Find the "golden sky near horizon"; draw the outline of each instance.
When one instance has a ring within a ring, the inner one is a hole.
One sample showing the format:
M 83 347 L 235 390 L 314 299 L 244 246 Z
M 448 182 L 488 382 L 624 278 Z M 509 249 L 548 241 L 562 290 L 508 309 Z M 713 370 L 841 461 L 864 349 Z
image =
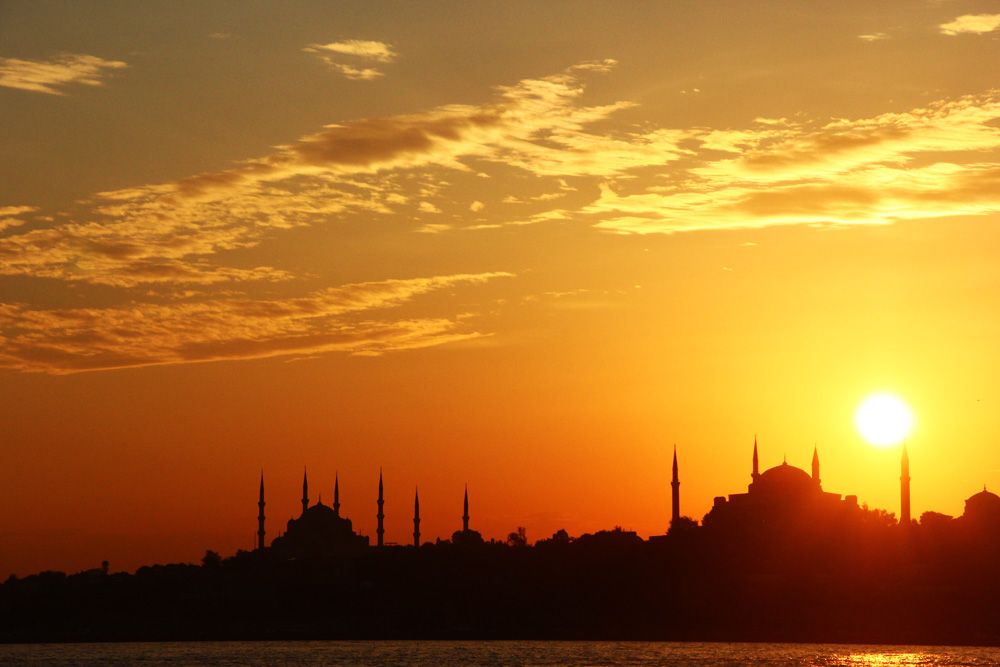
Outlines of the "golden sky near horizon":
M 374 538 L 378 470 L 385 472 L 387 541 L 411 541 L 413 490 L 420 487 L 422 539 L 446 538 L 461 525 L 463 487 L 469 485 L 472 525 L 490 539 L 524 526 L 532 542 L 565 527 L 572 536 L 620 525 L 646 536 L 665 532 L 670 516 L 670 456 L 675 443 L 680 457 L 682 513 L 700 519 L 717 496 L 746 490 L 755 435 L 763 469 L 787 461 L 806 469 L 817 446 L 825 490 L 854 495 L 871 506 L 899 513 L 899 447 L 871 447 L 856 431 L 853 414 L 866 397 L 882 390 L 899 396 L 915 414 L 909 439 L 914 517 L 929 509 L 955 515 L 982 485 L 1000 491 L 1000 79 L 1000 4 L 964 1 L 635 3 L 21 2 L 0 4 L 0 382 L 4 399 L 0 461 L 0 576 L 40 571 L 198 560 L 207 548 L 227 555 L 253 546 L 259 473 L 265 471 L 269 539 L 298 511 L 303 466 L 308 466 L 312 499 L 332 500 L 334 475 L 339 473 L 343 513 Z

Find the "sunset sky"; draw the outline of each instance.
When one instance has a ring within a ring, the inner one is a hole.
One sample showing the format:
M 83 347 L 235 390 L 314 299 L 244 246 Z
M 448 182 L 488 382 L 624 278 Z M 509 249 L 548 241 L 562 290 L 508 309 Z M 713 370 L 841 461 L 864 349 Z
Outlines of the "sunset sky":
M 386 541 L 411 542 L 414 489 L 419 486 L 423 541 L 461 529 L 462 493 L 468 483 L 472 528 L 498 540 L 523 525 L 530 540 L 622 527 L 648 537 L 668 529 L 672 446 L 680 458 L 682 513 L 700 520 L 716 496 L 746 491 L 755 436 L 763 468 L 787 462 L 807 469 L 817 446 L 824 488 L 899 514 L 899 447 L 873 448 L 854 427 L 854 411 L 872 392 L 891 392 L 910 406 L 916 422 L 908 437 L 914 518 L 928 509 L 959 516 L 966 497 L 1000 480 L 1000 4 L 959 0 L 665 2 L 31 2 L 0 3 L 0 575 L 95 568 L 106 558 L 115 572 L 153 563 L 198 561 L 208 548 L 227 556 L 254 546 L 259 475 L 265 472 L 268 541 L 299 511 L 303 468 L 308 466 L 311 499 L 330 503 L 338 474 L 343 514 L 374 541 L 379 468 L 385 479 Z

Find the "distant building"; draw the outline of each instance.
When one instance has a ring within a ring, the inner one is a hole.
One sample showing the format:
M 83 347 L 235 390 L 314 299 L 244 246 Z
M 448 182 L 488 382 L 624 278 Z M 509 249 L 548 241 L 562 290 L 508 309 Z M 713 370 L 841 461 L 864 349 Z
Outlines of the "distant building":
M 757 443 L 755 438 L 752 463 L 751 482 L 746 493 L 731 494 L 727 497 L 716 497 L 712 508 L 705 516 L 702 523 L 706 528 L 723 528 L 748 529 L 786 526 L 803 522 L 807 523 L 828 519 L 834 514 L 858 510 L 857 497 L 852 495 L 841 498 L 840 494 L 823 491 L 820 480 L 818 451 L 814 449 L 811 475 L 804 470 L 790 465 L 786 462 L 759 473 Z
M 977 493 L 966 499 L 964 511 L 960 519 L 968 523 L 983 526 L 1000 526 L 1000 496 L 986 490 L 985 485 L 982 491 Z
M 316 557 L 333 555 L 367 547 L 369 543 L 368 537 L 356 534 L 353 529 L 351 520 L 340 516 L 339 487 L 339 478 L 335 478 L 334 502 L 332 507 L 323 504 L 321 498 L 316 504 L 309 506 L 307 478 L 304 473 L 303 487 L 302 512 L 299 518 L 293 518 L 288 521 L 285 533 L 272 541 L 270 548 L 272 552 L 285 557 Z
M 463 528 L 461 531 L 455 531 L 452 536 L 452 543 L 462 545 L 476 545 L 483 544 L 484 540 L 479 532 L 469 528 L 470 517 L 469 514 L 469 508 L 468 489 L 466 484 L 464 499 Z

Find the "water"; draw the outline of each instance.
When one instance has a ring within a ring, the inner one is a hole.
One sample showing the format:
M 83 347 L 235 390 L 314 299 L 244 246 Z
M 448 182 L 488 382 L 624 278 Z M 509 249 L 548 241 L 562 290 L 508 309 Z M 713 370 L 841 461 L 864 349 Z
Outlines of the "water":
M 630 642 L 465 642 L 367 641 L 325 642 L 235 642 L 0 645 L 0 665 L 7 667 L 133 667 L 453 667 L 755 667 L 809 667 L 1000 666 L 1000 648 L 834 645 Z

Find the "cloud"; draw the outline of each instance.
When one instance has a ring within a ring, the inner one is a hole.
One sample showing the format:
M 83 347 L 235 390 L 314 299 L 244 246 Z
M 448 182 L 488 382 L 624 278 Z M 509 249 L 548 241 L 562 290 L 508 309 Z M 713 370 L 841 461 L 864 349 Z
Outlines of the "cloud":
M 391 46 L 385 43 L 374 41 L 352 40 L 325 44 L 311 44 L 302 50 L 313 53 L 323 53 L 325 52 L 353 56 L 364 59 L 385 63 L 395 61 L 396 55 Z
M 372 80 L 384 76 L 384 73 L 374 68 L 356 68 L 346 64 L 328 63 L 334 69 L 342 74 L 346 78 L 350 80 L 363 81 Z
M 36 309 L 18 304 L 0 304 L 0 366 L 22 371 L 61 374 L 92 370 L 282 356 L 301 356 L 340 351 L 353 354 L 376 355 L 385 352 L 431 346 L 481 336 L 479 332 L 462 329 L 449 318 L 422 318 L 372 319 L 371 311 L 399 306 L 429 292 L 511 276 L 506 273 L 482 273 L 352 284 L 320 290 L 302 297 L 279 300 L 259 300 L 235 298 L 163 304 L 134 304 L 120 308 Z
M 1000 147 L 1000 95 L 992 94 L 936 103 L 926 108 L 856 120 L 836 120 L 815 128 L 809 125 L 765 125 L 761 130 L 707 131 L 697 157 L 680 170 L 660 175 L 665 184 L 636 191 L 604 184 L 599 198 L 581 209 L 598 227 L 624 233 L 671 233 L 680 231 L 796 224 L 885 224 L 904 219 L 983 214 L 1000 210 L 1000 164 L 994 155 Z M 705 149 L 730 153 L 735 157 L 716 157 Z M 968 155 L 979 153 L 981 159 L 969 162 Z
M 325 44 L 310 44 L 302 50 L 317 56 L 333 69 L 349 79 L 365 81 L 372 80 L 383 76 L 384 72 L 373 67 L 358 67 L 344 62 L 344 57 L 356 61 L 373 61 L 377 63 L 391 63 L 396 59 L 397 55 L 389 44 L 375 41 L 353 40 Z
M 387 214 L 415 200 L 425 213 L 438 214 L 442 208 L 434 201 L 449 184 L 444 178 L 425 178 L 433 170 L 450 170 L 475 176 L 491 164 L 556 178 L 559 190 L 574 190 L 563 179 L 570 176 L 589 178 L 620 175 L 632 169 L 665 164 L 688 153 L 677 146 L 690 133 L 672 130 L 606 135 L 589 131 L 588 127 L 631 105 L 625 102 L 585 107 L 578 102 L 584 90 L 578 76 L 610 70 L 613 60 L 581 64 L 556 75 L 498 88 L 496 101 L 481 105 L 447 105 L 418 113 L 335 124 L 224 171 L 194 175 L 174 182 L 95 194 L 69 222 L 0 239 L 0 275 L 23 275 L 123 287 L 187 283 L 201 285 L 253 280 L 286 280 L 292 276 L 273 266 L 216 266 L 220 254 L 255 247 L 274 232 L 305 225 L 328 224 L 331 219 L 354 214 Z M 412 193 L 412 174 L 421 174 L 421 192 Z M 423 229 L 446 230 L 440 222 L 422 221 Z
M 963 33 L 968 33 L 979 34 L 991 32 L 1000 28 L 1000 14 L 981 14 L 977 15 L 964 15 L 957 18 L 953 22 L 940 25 L 941 34 L 950 35 L 957 35 Z
M 68 221 L 0 238 L 0 274 L 163 291 L 185 284 L 204 287 L 253 281 L 288 281 L 297 277 L 283 266 L 237 262 L 242 253 L 293 227 L 326 225 L 353 216 L 403 214 L 413 220 L 414 230 L 434 233 L 571 220 L 627 234 L 790 224 L 843 224 L 884 223 L 909 217 L 981 214 L 995 209 L 989 192 L 979 192 L 974 183 L 989 181 L 1000 142 L 1000 95 L 993 93 L 934 103 L 925 108 L 862 119 L 839 119 L 822 123 L 803 118 L 756 118 L 746 129 L 644 127 L 607 130 L 609 117 L 634 105 L 626 101 L 587 106 L 582 77 L 609 72 L 614 60 L 579 64 L 557 74 L 497 88 L 495 100 L 481 105 L 450 104 L 416 113 L 335 123 L 224 171 L 199 174 L 161 185 L 149 185 L 93 195 Z M 507 192 L 502 201 L 519 207 L 496 207 L 489 223 L 444 216 L 449 203 L 468 196 L 445 171 L 467 180 L 484 173 L 509 177 L 512 172 L 531 176 L 532 189 Z
M 889 34 L 882 32 L 860 35 L 857 37 L 863 41 L 869 42 L 885 40 L 889 39 Z
M 28 206 L 8 206 L 6 207 L 0 207 L 0 216 L 17 216 L 26 213 L 30 213 L 38 210 L 38 207 Z
M 108 61 L 95 56 L 79 54 L 61 54 L 50 61 L 32 61 L 9 58 L 0 58 L 0 86 L 56 95 L 65 94 L 57 88 L 73 83 L 95 86 L 103 86 L 103 78 L 110 74 L 109 70 L 113 70 L 127 67 L 126 63 L 118 61 Z

